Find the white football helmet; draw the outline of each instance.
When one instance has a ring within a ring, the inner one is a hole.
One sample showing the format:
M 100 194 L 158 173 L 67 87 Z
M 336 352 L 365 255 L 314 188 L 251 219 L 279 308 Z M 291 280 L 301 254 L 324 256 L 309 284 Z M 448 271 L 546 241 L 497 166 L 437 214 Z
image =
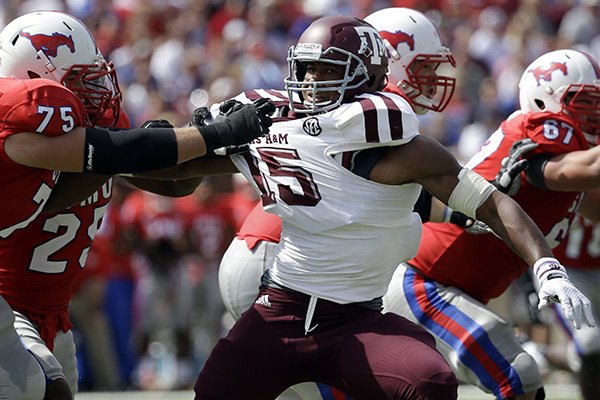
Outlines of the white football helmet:
M 46 78 L 64 85 L 76 94 L 84 103 L 91 123 L 95 122 L 111 107 L 116 114 L 118 112 L 121 95 L 113 65 L 107 63 L 97 47 L 93 35 L 81 21 L 67 14 L 56 11 L 39 11 L 20 16 L 9 23 L 0 33 L 0 76 L 22 79 Z
M 572 117 L 579 125 L 585 134 L 593 137 L 588 137 L 588 141 L 595 144 L 596 136 L 600 135 L 600 68 L 597 62 L 592 56 L 580 51 L 568 49 L 551 51 L 539 57 L 528 66 L 522 76 L 519 85 L 520 92 L 519 97 L 521 110 L 525 112 L 541 112 L 564 113 Z
M 456 83 L 455 74 L 455 60 L 450 50 L 446 47 L 436 26 L 424 14 L 408 8 L 397 7 L 379 10 L 367 16 L 365 20 L 378 30 L 390 54 L 389 75 L 389 83 L 386 90 L 398 91 L 410 100 L 416 113 L 423 114 L 430 110 L 441 112 L 448 104 L 454 92 Z

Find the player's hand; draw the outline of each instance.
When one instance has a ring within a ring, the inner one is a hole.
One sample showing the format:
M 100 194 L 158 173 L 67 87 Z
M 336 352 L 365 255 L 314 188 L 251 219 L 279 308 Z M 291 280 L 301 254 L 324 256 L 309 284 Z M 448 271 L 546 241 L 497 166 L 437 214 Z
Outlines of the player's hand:
M 194 110 L 190 121 L 188 126 L 206 126 L 213 122 L 211 120 L 212 118 L 211 113 L 207 107 L 199 107 Z
M 168 121 L 163 119 L 158 119 L 160 120 L 148 120 L 144 122 L 141 126 L 141 128 L 171 128 L 175 127 Z
M 528 168 L 529 164 L 528 159 L 522 159 L 523 155 L 536 148 L 539 145 L 528 138 L 516 141 L 513 143 L 509 152 L 508 156 L 503 159 L 501 167 L 493 183 L 500 191 L 510 196 L 514 196 L 520 188 L 521 182 L 520 174 Z
M 572 323 L 576 329 L 580 329 L 583 323 L 590 327 L 594 327 L 595 323 L 590 300 L 573 285 L 568 278 L 565 268 L 554 258 L 542 258 L 535 263 L 534 268 L 534 273 L 539 284 L 538 296 L 539 298 L 538 309 L 542 309 L 546 307 L 551 303 L 560 303 L 564 314 Z
M 213 152 L 217 149 L 229 146 L 236 146 L 248 143 L 262 135 L 268 133 L 269 128 L 272 124 L 272 120 L 270 114 L 276 110 L 273 102 L 267 99 L 260 99 L 251 104 L 244 104 L 240 106 L 236 100 L 230 100 L 221 105 L 221 111 L 225 116 L 224 121 L 201 127 L 200 132 L 204 138 L 206 146 L 207 152 Z
M 467 232 L 471 234 L 483 234 L 494 233 L 488 225 L 482 222 L 468 216 L 460 212 L 456 211 L 452 211 L 448 222 L 457 225 L 461 227 Z

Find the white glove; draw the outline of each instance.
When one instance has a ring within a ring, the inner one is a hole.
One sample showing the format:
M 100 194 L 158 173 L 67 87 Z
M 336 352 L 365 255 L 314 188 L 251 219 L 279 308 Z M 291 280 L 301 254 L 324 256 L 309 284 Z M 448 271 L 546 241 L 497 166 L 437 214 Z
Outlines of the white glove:
M 590 327 L 594 327 L 595 323 L 592 311 L 590 300 L 573 285 L 569 280 L 565 268 L 554 258 L 546 257 L 538 260 L 534 265 L 533 270 L 539 285 L 538 296 L 539 298 L 538 309 L 544 308 L 551 303 L 560 303 L 564 314 L 573 324 L 576 329 L 580 329 L 583 322 Z

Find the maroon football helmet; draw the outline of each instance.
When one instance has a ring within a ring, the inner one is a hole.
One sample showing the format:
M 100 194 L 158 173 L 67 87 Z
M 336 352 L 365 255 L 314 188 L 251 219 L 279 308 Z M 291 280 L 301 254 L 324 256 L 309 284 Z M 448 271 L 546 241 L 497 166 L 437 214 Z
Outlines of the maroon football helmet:
M 308 113 L 319 113 L 334 109 L 344 102 L 349 101 L 355 96 L 364 93 L 371 93 L 384 89 L 388 65 L 388 53 L 379 34 L 371 25 L 360 19 L 348 16 L 330 16 L 321 18 L 312 23 L 303 33 L 295 46 L 290 47 L 287 58 L 289 75 L 285 80 L 285 85 L 290 97 L 290 105 L 293 111 Z M 344 76 L 336 80 L 304 82 L 307 62 L 321 62 L 345 66 Z M 323 102 L 317 102 L 317 92 L 334 91 L 339 94 L 334 99 Z M 298 93 L 303 105 L 293 101 L 293 93 Z M 307 96 L 306 92 L 312 92 L 311 96 Z M 307 97 L 313 100 L 306 101 Z

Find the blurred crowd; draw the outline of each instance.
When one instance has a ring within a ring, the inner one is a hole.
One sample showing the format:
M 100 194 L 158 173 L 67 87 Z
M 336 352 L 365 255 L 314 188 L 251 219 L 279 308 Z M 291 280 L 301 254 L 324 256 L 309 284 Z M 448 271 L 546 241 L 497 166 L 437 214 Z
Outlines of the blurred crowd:
M 260 88 L 283 88 L 283 80 L 287 75 L 287 49 L 314 19 L 329 14 L 350 14 L 361 18 L 378 9 L 393 6 L 409 7 L 422 11 L 437 23 L 457 61 L 457 93 L 444 113 L 428 113 L 421 121 L 421 133 L 435 138 L 452 150 L 461 161 L 466 161 L 502 120 L 518 108 L 518 82 L 526 66 L 542 53 L 561 48 L 578 48 L 600 58 L 600 0 L 226 0 L 0 0 L 0 23 L 4 24 L 20 14 L 41 9 L 59 9 L 81 18 L 92 30 L 104 55 L 116 65 L 126 111 L 135 127 L 150 119 L 167 119 L 175 125 L 186 125 L 194 108 L 219 102 L 245 90 Z M 193 195 L 175 200 L 136 191 L 115 179 L 114 197 L 90 255 L 78 296 L 73 300 L 72 311 L 79 339 L 81 390 L 107 390 L 134 387 L 145 389 L 189 388 L 210 348 L 225 329 L 216 276 L 219 261 L 241 222 L 258 198 L 247 185 L 236 176 L 206 179 Z

